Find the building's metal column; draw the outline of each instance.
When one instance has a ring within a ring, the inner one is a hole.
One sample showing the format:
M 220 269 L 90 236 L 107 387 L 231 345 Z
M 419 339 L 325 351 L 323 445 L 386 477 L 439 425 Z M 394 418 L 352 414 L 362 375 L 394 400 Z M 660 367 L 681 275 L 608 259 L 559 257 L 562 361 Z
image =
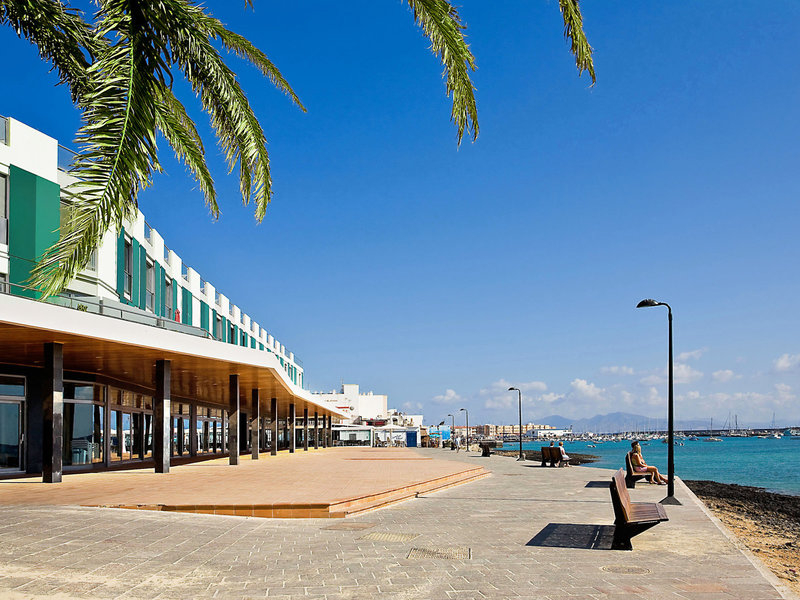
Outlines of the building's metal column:
M 197 425 L 197 407 L 193 404 L 189 404 L 189 453 L 191 457 L 197 456 L 198 452 Z
M 327 421 L 326 438 L 328 447 L 332 447 L 332 415 L 328 415 Z
M 314 448 L 317 449 L 319 448 L 319 415 L 318 411 L 314 411 L 314 437 L 315 435 L 314 444 Z
M 277 455 L 277 450 L 279 430 L 279 426 L 277 402 L 277 398 L 271 398 L 271 407 L 272 429 L 272 436 L 271 455 L 273 456 Z
M 252 405 L 250 427 L 251 425 L 251 441 L 252 459 L 256 461 L 259 457 L 260 443 L 260 398 L 259 389 L 255 388 L 252 391 Z
M 42 389 L 43 425 L 42 454 L 43 464 L 42 468 L 43 482 L 48 483 L 58 483 L 62 481 L 63 458 L 62 454 L 63 442 L 63 345 L 59 343 L 44 343 L 44 379 Z
M 171 360 L 156 360 L 156 371 L 155 394 L 153 408 L 153 455 L 156 473 L 168 473 L 170 469 L 170 443 L 171 439 L 170 428 L 171 412 L 170 408 Z
M 240 454 L 239 441 L 240 401 L 239 394 L 239 378 L 238 374 L 231 374 L 229 377 L 229 398 L 228 421 L 228 443 L 229 465 L 239 465 L 239 452 Z
M 289 406 L 289 421 L 288 426 L 290 443 L 289 448 L 289 453 L 294 453 L 296 448 L 296 413 L 295 404 L 291 403 Z
M 308 426 L 308 410 L 307 406 L 304 410 L 304 441 L 303 439 L 304 447 L 304 451 L 308 451 L 309 447 L 308 438 L 309 427 Z

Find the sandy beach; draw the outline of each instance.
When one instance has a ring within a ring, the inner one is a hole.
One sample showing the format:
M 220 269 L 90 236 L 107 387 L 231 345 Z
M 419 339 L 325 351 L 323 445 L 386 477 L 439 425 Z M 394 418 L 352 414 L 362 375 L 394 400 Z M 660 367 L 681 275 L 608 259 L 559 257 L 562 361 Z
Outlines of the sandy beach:
M 800 595 L 800 497 L 777 494 L 758 488 L 706 481 L 683 481 L 729 529 L 789 587 L 796 593 Z

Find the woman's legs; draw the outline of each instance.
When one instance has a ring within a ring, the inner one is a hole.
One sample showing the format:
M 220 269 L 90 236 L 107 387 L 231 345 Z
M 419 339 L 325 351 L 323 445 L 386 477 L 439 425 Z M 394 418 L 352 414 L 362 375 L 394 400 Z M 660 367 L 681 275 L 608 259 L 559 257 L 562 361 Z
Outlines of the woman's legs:
M 653 466 L 648 466 L 647 469 L 651 476 L 651 483 L 663 484 L 667 483 L 667 479 L 662 475 L 658 471 L 657 467 Z

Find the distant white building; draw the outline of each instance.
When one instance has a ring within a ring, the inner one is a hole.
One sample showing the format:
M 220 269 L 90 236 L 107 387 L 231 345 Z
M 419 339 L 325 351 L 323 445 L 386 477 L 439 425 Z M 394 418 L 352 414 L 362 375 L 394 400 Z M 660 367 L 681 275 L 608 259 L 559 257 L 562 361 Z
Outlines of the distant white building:
M 360 393 L 358 384 L 342 384 L 341 392 L 315 393 L 313 395 L 323 401 L 333 404 L 346 414 L 351 423 L 359 417 L 363 420 L 370 419 L 389 419 L 388 396 L 381 394 L 375 394 L 371 391 L 367 393 Z

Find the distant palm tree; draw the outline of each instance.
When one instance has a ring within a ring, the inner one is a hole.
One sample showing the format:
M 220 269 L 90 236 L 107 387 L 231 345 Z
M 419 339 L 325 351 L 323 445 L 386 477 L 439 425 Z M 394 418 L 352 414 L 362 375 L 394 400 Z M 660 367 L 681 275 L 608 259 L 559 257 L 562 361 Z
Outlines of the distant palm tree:
M 239 164 L 239 182 L 244 205 L 254 200 L 256 220 L 262 220 L 271 197 L 269 159 L 263 130 L 235 76 L 215 47 L 216 43 L 254 65 L 304 112 L 302 103 L 274 64 L 251 41 L 229 30 L 205 8 L 190 0 L 95 0 L 99 10 L 88 21 L 84 13 L 58 0 L 0 0 L 0 24 L 8 25 L 38 47 L 41 58 L 53 65 L 82 113 L 82 125 L 75 138 L 80 150 L 69 172 L 78 179 L 64 191 L 71 199 L 71 208 L 61 230 L 59 241 L 46 252 L 32 272 L 31 282 L 47 296 L 60 292 L 82 269 L 108 229 L 136 216 L 138 192 L 150 184 L 153 171 L 161 171 L 156 145 L 157 133 L 161 133 L 198 181 L 213 216 L 219 216 L 213 179 L 206 164 L 204 147 L 194 123 L 172 90 L 173 76 L 182 73 L 199 98 L 204 111 L 208 113 L 231 172 Z M 457 11 L 448 0 L 407 0 L 416 21 L 431 42 L 431 49 L 445 67 L 446 92 L 453 97 L 451 117 L 456 126 L 458 144 L 466 131 L 476 140 L 479 130 L 474 90 L 469 73 L 475 70 L 475 60 L 463 35 L 464 27 Z M 586 69 L 595 81 L 591 50 L 584 34 L 578 0 L 558 0 L 579 73 Z

